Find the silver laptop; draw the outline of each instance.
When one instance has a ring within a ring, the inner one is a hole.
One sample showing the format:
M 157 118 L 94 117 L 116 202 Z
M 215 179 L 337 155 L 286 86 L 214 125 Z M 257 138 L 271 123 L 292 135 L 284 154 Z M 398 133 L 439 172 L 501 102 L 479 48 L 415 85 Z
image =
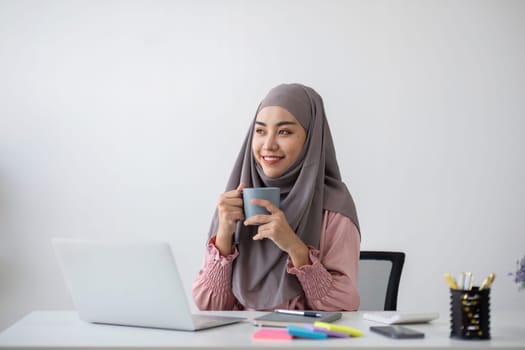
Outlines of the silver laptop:
M 245 318 L 202 315 L 192 315 L 186 297 L 171 249 L 167 242 L 159 241 L 103 241 L 54 238 L 52 242 L 80 319 L 90 322 L 97 323 L 193 331 L 241 322 Z

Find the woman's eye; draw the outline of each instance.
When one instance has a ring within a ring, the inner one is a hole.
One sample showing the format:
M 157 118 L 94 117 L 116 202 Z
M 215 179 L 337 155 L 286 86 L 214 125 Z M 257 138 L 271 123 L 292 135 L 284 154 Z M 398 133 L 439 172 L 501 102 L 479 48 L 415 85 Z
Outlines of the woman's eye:
M 255 133 L 259 134 L 263 134 L 264 132 L 265 131 L 261 128 L 256 128 L 255 131 Z
M 279 134 L 284 135 L 288 135 L 292 134 L 292 132 L 288 130 L 281 130 L 280 129 Z

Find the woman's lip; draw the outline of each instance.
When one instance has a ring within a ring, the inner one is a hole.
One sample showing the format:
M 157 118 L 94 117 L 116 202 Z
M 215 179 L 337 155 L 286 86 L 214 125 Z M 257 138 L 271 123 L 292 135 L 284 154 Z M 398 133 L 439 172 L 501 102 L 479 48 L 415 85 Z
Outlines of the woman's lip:
M 267 161 L 276 161 L 281 159 L 285 157 L 279 156 L 262 156 L 262 160 L 263 159 Z
M 261 156 L 262 159 L 265 164 L 272 165 L 277 163 L 285 157 L 275 156 Z

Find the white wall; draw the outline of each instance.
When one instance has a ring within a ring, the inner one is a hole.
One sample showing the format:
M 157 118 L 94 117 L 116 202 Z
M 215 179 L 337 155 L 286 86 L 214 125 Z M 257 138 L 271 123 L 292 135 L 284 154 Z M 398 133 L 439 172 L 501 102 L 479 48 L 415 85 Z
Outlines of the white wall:
M 204 242 L 215 203 L 224 186 L 234 159 L 258 103 L 268 89 L 281 82 L 301 82 L 313 86 L 324 98 L 343 176 L 355 198 L 362 226 L 362 249 L 403 250 L 408 254 L 399 294 L 399 309 L 447 310 L 448 290 L 442 276 L 444 272 L 473 271 L 479 280 L 490 272 L 498 274 L 492 293 L 492 307 L 525 309 L 525 294 L 519 293 L 508 274 L 525 251 L 524 186 L 525 39 L 525 1 L 12 1 L 0 0 L 0 330 L 32 310 L 73 307 L 50 246 L 50 237 L 153 237 L 171 240 L 188 290 L 202 259 Z

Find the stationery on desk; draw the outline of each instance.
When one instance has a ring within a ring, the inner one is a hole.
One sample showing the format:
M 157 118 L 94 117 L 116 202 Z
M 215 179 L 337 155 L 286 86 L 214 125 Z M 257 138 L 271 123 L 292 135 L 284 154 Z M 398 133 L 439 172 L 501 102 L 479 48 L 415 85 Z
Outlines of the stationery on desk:
M 273 329 L 269 328 L 267 329 L 261 329 L 257 331 L 252 334 L 252 339 L 261 340 L 291 340 L 293 339 L 293 335 L 289 334 L 287 330 L 283 329 Z
M 450 337 L 465 340 L 487 340 L 491 339 L 490 330 L 490 296 L 491 288 L 496 277 L 495 273 L 490 273 L 482 282 L 479 286 L 475 286 L 473 282 L 474 278 L 472 272 L 461 272 L 456 280 L 450 273 L 445 273 L 444 277 L 450 288 L 451 318 L 451 330 Z
M 347 334 L 353 337 L 360 337 L 364 335 L 365 334 L 361 331 L 354 328 L 342 325 L 339 325 L 326 322 L 316 321 L 315 323 L 314 321 L 314 326 L 318 327 L 323 328 L 331 332 L 335 332 L 340 333 Z
M 334 350 L 353 349 L 398 350 L 406 348 L 412 349 L 445 350 L 472 350 L 478 348 L 497 350 L 523 350 L 525 327 L 523 320 L 523 314 L 518 308 L 511 310 L 498 308 L 491 316 L 491 330 L 495 336 L 488 342 L 474 341 L 461 341 L 449 338 L 451 324 L 443 320 L 415 328 L 425 334 L 425 338 L 413 341 L 409 340 L 394 340 L 369 331 L 370 322 L 363 319 L 363 311 L 343 312 L 342 319 L 334 322 L 339 325 L 347 325 L 365 331 L 365 335 L 361 337 L 334 338 L 329 336 L 326 340 L 319 341 L 314 339 L 295 338 L 289 335 L 286 328 L 254 327 L 252 322 L 240 323 L 236 325 L 197 333 L 177 332 L 147 328 L 135 328 L 112 326 L 94 325 L 81 321 L 74 310 L 36 310 L 23 317 L 11 326 L 0 332 L 0 349 L 25 349 L 39 350 L 56 348 L 113 350 L 120 349 L 190 349 L 213 350 L 218 348 L 227 349 L 280 350 L 301 348 Z M 250 320 L 265 313 L 254 311 L 230 311 L 229 315 Z M 271 331 L 276 336 L 280 336 L 284 339 L 256 340 L 252 334 L 256 331 Z M 226 312 L 205 312 L 210 315 L 222 315 Z
M 473 289 L 473 280 L 474 280 L 472 272 L 463 272 L 459 275 L 457 280 L 449 273 L 445 273 L 444 276 L 445 280 L 449 286 L 453 290 L 462 290 L 469 291 Z M 496 276 L 494 273 L 490 273 L 482 282 L 478 289 L 480 291 L 491 288 Z
M 314 322 L 313 324 L 293 325 L 287 325 L 285 329 L 261 328 L 252 334 L 252 339 L 281 340 L 288 340 L 296 338 L 317 339 L 359 337 L 364 335 L 363 332 L 351 327 L 323 322 Z
M 306 328 L 306 327 L 294 325 L 288 325 L 287 328 L 288 333 L 293 336 L 298 338 L 319 339 L 327 339 L 328 337 L 327 333 L 323 332 L 320 332 Z
M 315 331 L 319 332 L 326 333 L 328 337 L 345 338 L 349 338 L 350 334 L 342 332 L 338 332 L 330 330 L 326 328 L 321 327 L 315 323 L 313 325 L 311 324 L 306 324 L 302 327 L 304 327 L 311 330 L 311 331 Z
M 254 325 L 258 326 L 275 327 L 285 327 L 289 325 L 295 325 L 312 324 L 317 321 L 324 322 L 332 322 L 341 318 L 342 314 L 341 312 L 311 311 L 303 310 L 305 311 L 293 310 L 283 310 L 279 309 L 272 312 L 268 313 L 254 319 Z

